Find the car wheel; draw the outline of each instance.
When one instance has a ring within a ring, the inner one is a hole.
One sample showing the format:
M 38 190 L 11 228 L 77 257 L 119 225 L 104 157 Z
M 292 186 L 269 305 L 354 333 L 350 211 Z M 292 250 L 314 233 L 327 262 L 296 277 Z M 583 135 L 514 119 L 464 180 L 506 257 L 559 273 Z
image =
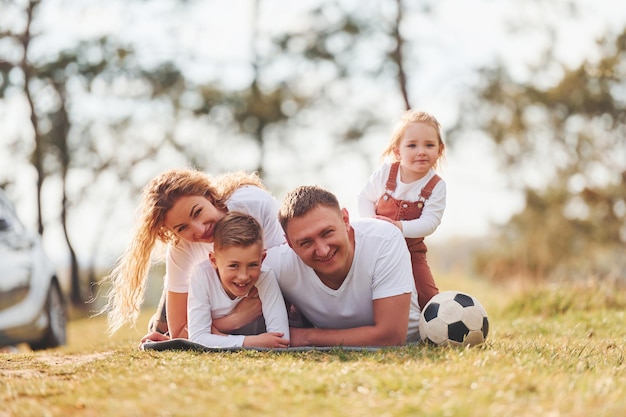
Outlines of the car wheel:
M 59 286 L 56 282 L 52 282 L 49 291 L 47 301 L 45 307 L 48 320 L 48 325 L 44 335 L 40 341 L 31 344 L 32 350 L 37 350 L 57 347 L 66 344 L 66 321 L 67 321 L 65 304 Z

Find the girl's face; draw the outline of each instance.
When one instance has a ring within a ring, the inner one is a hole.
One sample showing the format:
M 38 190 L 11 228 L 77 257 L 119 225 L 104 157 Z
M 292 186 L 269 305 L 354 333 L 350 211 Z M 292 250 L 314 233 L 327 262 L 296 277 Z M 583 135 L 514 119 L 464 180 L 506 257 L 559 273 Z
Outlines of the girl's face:
M 442 149 L 436 129 L 428 124 L 417 122 L 408 125 L 400 141 L 399 145 L 394 151 L 395 156 L 400 162 L 401 174 L 403 182 L 412 182 L 420 179 L 426 175 L 430 169 L 434 167 L 442 151 Z
M 180 197 L 169 211 L 165 214 L 164 226 L 173 232 L 177 236 L 189 242 L 200 242 L 213 243 L 213 231 L 215 223 L 225 215 L 225 212 L 218 210 L 206 197 L 193 195 Z
M 245 297 L 256 284 L 261 273 L 261 266 L 265 255 L 262 244 L 259 242 L 252 245 L 244 247 L 238 246 L 231 246 L 222 248 L 218 251 L 209 253 L 209 257 L 213 266 L 217 271 L 223 288 L 230 298 Z

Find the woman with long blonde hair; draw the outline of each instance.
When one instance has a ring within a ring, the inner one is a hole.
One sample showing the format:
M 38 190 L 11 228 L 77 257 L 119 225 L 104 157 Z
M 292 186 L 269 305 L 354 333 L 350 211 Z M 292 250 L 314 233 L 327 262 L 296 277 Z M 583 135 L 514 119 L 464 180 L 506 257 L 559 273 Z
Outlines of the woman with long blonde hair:
M 143 190 L 138 220 L 131 243 L 109 275 L 105 279 L 110 285 L 107 304 L 103 311 L 107 313 L 109 332 L 113 333 L 125 324 L 135 324 L 144 300 L 146 284 L 153 251 L 158 241 L 166 245 L 165 261 L 166 271 L 164 290 L 165 310 L 167 314 L 167 329 L 170 338 L 187 337 L 187 297 L 190 274 L 195 266 L 206 259 L 213 246 L 213 230 L 215 223 L 229 211 L 239 211 L 250 215 L 256 219 L 263 228 L 265 248 L 283 244 L 284 236 L 277 216 L 279 204 L 276 199 L 265 190 L 258 175 L 239 172 L 226 174 L 213 178 L 207 174 L 193 169 L 173 169 L 160 174 L 149 182 Z M 154 327 L 160 327 L 160 332 L 164 331 L 164 323 L 157 322 Z M 165 315 L 157 311 L 157 319 Z

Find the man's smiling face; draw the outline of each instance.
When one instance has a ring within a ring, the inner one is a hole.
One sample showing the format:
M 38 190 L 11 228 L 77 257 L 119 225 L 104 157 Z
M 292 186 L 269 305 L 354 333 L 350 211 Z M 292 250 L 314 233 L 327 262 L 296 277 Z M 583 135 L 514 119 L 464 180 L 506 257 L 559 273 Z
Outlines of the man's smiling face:
M 348 212 L 344 209 L 340 211 L 336 209 L 320 205 L 301 216 L 292 218 L 288 223 L 286 232 L 287 240 L 292 248 L 305 264 L 314 269 L 321 280 L 329 287 L 338 288 L 346 277 L 351 267 L 354 254 L 354 241 L 353 232 L 349 222 Z

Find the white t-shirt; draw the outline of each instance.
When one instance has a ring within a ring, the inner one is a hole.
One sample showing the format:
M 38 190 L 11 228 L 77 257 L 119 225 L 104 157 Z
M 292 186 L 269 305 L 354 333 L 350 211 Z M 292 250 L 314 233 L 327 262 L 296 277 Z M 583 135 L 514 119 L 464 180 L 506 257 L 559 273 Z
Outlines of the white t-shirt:
M 409 254 L 406 243 L 398 228 L 387 222 L 374 219 L 363 219 L 352 222 L 355 238 L 355 251 L 353 263 L 345 280 L 337 290 L 331 289 L 323 284 L 312 268 L 308 267 L 287 244 L 269 249 L 263 264 L 268 266 L 275 272 L 284 297 L 293 303 L 311 322 L 316 328 L 341 329 L 374 325 L 373 300 L 407 293 L 411 293 L 411 303 L 407 333 L 407 341 L 419 340 L 418 324 L 420 313 Z
M 270 193 L 256 186 L 243 186 L 233 192 L 230 198 L 225 202 L 229 211 L 239 211 L 252 216 L 259 222 L 263 230 L 265 248 L 273 247 L 285 242 L 284 234 L 278 219 L 279 203 Z M 169 291 L 179 293 L 188 293 L 189 277 L 194 267 L 208 258 L 209 252 L 213 250 L 213 243 L 191 242 L 181 239 L 176 245 L 168 245 L 166 252 L 166 267 L 165 288 Z
M 188 300 L 188 328 L 189 340 L 211 347 L 242 347 L 246 335 L 220 335 L 211 333 L 212 320 L 229 315 L 243 297 L 231 299 L 224 289 L 217 273 L 210 261 L 206 260 L 194 268 L 190 281 Z M 263 318 L 265 322 L 265 330 L 261 325 L 252 334 L 275 331 L 284 333 L 283 338 L 289 339 L 289 327 L 286 306 L 273 271 L 263 266 L 256 286 L 262 304 Z
M 446 185 L 442 178 L 435 186 L 431 195 L 424 206 L 420 218 L 412 220 L 402 220 L 403 234 L 405 238 L 418 238 L 427 236 L 433 233 L 440 224 L 446 205 Z M 386 186 L 392 163 L 384 161 L 372 174 L 365 184 L 358 196 L 358 209 L 361 217 L 373 217 L 376 213 L 376 206 L 378 201 L 386 192 Z M 418 201 L 421 190 L 436 173 L 432 168 L 427 175 L 416 181 L 409 183 L 403 183 L 400 178 L 400 171 L 398 169 L 396 190 L 390 194 L 394 199 L 412 202 Z

